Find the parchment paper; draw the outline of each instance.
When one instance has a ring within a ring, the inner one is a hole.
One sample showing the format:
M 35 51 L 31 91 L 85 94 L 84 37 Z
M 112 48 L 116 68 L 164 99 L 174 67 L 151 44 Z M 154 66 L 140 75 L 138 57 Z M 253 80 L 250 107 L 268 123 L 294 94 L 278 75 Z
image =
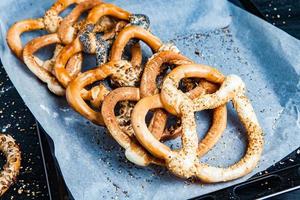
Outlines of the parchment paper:
M 117 0 L 112 2 L 134 13 L 145 13 L 150 17 L 152 25 L 152 32 L 165 41 L 173 40 L 183 53 L 197 62 L 214 66 L 226 74 L 235 73 L 242 77 L 248 88 L 248 93 L 265 134 L 265 149 L 259 165 L 251 174 L 238 180 L 222 184 L 206 185 L 184 181 L 173 176 L 160 167 L 154 167 L 141 168 L 128 163 L 124 157 L 124 152 L 109 135 L 104 128 L 91 124 L 68 106 L 65 99 L 56 97 L 48 92 L 47 88 L 11 53 L 5 41 L 7 28 L 14 22 L 22 19 L 41 16 L 44 12 L 54 2 L 50 0 L 37 1 L 33 0 L 8 0 L 0 2 L 1 30 L 1 59 L 8 74 L 23 99 L 34 115 L 54 141 L 55 147 L 55 153 L 66 182 L 75 199 L 107 199 L 111 198 L 126 199 L 184 199 L 214 191 L 245 180 L 254 174 L 268 167 L 288 154 L 299 146 L 300 138 L 299 96 L 300 48 L 299 41 L 271 25 L 253 16 L 223 0 L 188 0 L 184 1 L 180 0 L 165 1 L 157 0 L 148 1 L 136 0 Z M 222 166 L 227 166 L 239 160 L 243 154 L 246 146 L 245 134 L 231 106 L 229 104 L 228 125 L 227 130 L 217 145 L 202 161 Z M 209 112 L 196 113 L 199 134 L 202 138 L 209 125 Z M 25 34 L 24 42 L 40 33 Z M 178 140 L 173 142 L 178 147 Z M 46 53 L 42 50 L 41 55 Z

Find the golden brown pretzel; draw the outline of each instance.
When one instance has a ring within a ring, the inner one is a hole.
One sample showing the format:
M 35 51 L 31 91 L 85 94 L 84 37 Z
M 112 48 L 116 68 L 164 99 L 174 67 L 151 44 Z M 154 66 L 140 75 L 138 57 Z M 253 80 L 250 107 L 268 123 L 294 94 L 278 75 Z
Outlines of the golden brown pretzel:
M 184 56 L 176 52 L 172 51 L 162 51 L 153 55 L 148 61 L 146 65 L 141 79 L 140 88 L 141 96 L 144 97 L 153 95 L 159 93 L 158 87 L 156 81 L 158 75 L 160 74 L 162 65 L 165 63 L 172 64 L 185 64 L 192 63 L 192 61 Z M 149 129 L 152 134 L 157 138 L 161 138 L 163 140 L 169 139 L 177 137 L 180 131 L 174 132 L 177 134 L 172 134 L 172 132 L 165 131 L 165 127 L 167 122 L 167 115 L 162 109 L 157 109 L 154 113 L 149 125 Z
M 59 44 L 63 43 L 60 38 L 58 32 L 50 34 L 38 37 L 32 40 L 27 44 L 25 46 L 23 52 L 23 59 L 26 65 L 39 79 L 47 84 L 50 91 L 57 95 L 61 96 L 65 94 L 65 90 L 60 84 L 57 80 L 55 76 L 53 66 L 58 55 L 61 50 L 61 45 L 57 45 L 54 53 L 54 57 L 50 60 L 43 62 L 36 58 L 33 54 L 43 47 L 53 44 Z M 100 3 L 94 0 L 86 0 L 75 7 L 71 12 L 62 22 L 63 30 L 72 32 L 72 28 L 70 29 L 78 19 L 82 13 Z M 70 59 L 66 69 L 71 76 L 74 77 L 81 71 L 82 59 L 83 59 L 81 54 L 76 54 Z M 63 32 L 67 35 L 68 35 L 68 32 Z
M 118 102 L 123 101 L 136 101 L 140 100 L 140 92 L 139 88 L 129 87 L 120 87 L 110 92 L 104 99 L 102 106 L 101 111 L 103 118 L 105 124 L 113 138 L 125 149 L 125 155 L 128 160 L 137 165 L 142 166 L 146 166 L 150 164 L 158 164 L 162 166 L 163 162 L 150 155 L 145 149 L 139 145 L 133 136 L 129 136 L 131 134 L 121 129 L 114 112 L 115 107 Z
M 76 3 L 77 4 L 82 2 L 86 0 L 57 0 L 59 1 L 55 2 L 49 10 L 47 10 L 44 17 L 36 19 L 30 19 L 24 20 L 17 22 L 9 28 L 8 32 L 7 33 L 7 41 L 8 45 L 13 52 L 18 58 L 22 60 L 23 59 L 22 55 L 23 47 L 21 39 L 21 35 L 25 32 L 26 32 L 43 29 L 47 30 L 50 34 L 56 32 L 59 25 L 62 19 L 59 15 L 60 13 L 72 4 Z
M 66 91 L 66 96 L 69 103 L 75 110 L 88 119 L 93 122 L 100 125 L 104 125 L 102 116 L 100 112 L 93 109 L 84 101 L 87 100 L 94 102 L 92 104 L 98 108 L 104 98 L 109 92 L 106 88 L 99 86 L 103 89 L 98 89 L 97 86 L 94 87 L 90 90 L 85 90 L 85 86 L 86 87 L 98 81 L 101 81 L 112 74 L 115 73 L 118 68 L 118 65 L 125 66 L 123 65 L 133 66 L 129 62 L 124 60 L 120 60 L 120 61 L 116 63 L 112 66 L 112 63 L 107 63 L 95 68 L 96 69 L 89 70 L 79 75 L 72 81 L 70 83 Z M 139 65 L 140 67 L 141 61 L 141 50 L 138 42 L 131 49 L 131 54 L 132 58 L 131 62 Z
M 102 40 L 100 41 L 102 42 L 94 44 L 92 49 L 88 49 L 90 53 L 95 53 L 96 49 L 101 49 L 106 51 L 107 49 L 105 42 L 106 39 L 110 39 L 112 36 L 112 32 L 105 34 L 101 37 L 100 36 L 95 38 L 89 38 L 90 35 L 83 32 L 83 35 L 79 36 L 70 44 L 65 47 L 61 52 L 54 66 L 57 77 L 61 84 L 66 87 L 72 79 L 68 72 L 66 71 L 65 67 L 68 61 L 73 55 L 84 50 L 84 45 L 88 39 L 92 39 L 96 41 Z M 101 17 L 106 16 L 110 16 L 116 18 L 120 20 L 130 21 L 132 14 L 118 7 L 111 4 L 105 4 L 103 3 L 93 8 L 89 13 L 85 23 L 85 29 L 88 32 L 92 31 L 89 29 L 94 29 L 94 26 Z M 113 36 L 115 35 L 117 31 L 115 29 Z M 82 37 L 82 43 L 80 40 L 80 36 Z M 117 26 L 116 29 L 120 29 Z
M 241 79 L 234 75 L 229 76 L 224 79 L 224 76 L 214 69 L 206 65 L 183 65 L 172 70 L 167 76 L 164 82 L 160 95 L 153 96 L 142 99 L 135 107 L 133 111 L 132 118 L 133 127 L 137 138 L 142 145 L 157 158 L 165 160 L 166 165 L 169 170 L 177 176 L 186 178 L 195 177 L 204 182 L 221 182 L 236 179 L 250 172 L 258 163 L 263 147 L 263 142 L 262 131 L 257 120 L 254 112 L 249 100 L 245 95 L 245 86 Z M 223 168 L 213 167 L 207 164 L 199 163 L 197 155 L 197 149 L 198 149 L 196 128 L 194 116 L 194 112 L 206 109 L 213 109 L 229 101 L 232 100 L 237 111 L 239 117 L 247 131 L 249 144 L 245 156 L 237 163 L 227 168 Z M 181 115 L 183 127 L 182 144 L 183 148 L 175 152 L 154 138 L 145 125 L 144 118 L 148 110 L 152 108 L 159 108 L 162 107 L 166 109 L 171 113 Z M 180 79 L 192 77 L 204 78 L 215 83 L 222 83 L 220 88 L 216 93 L 203 95 L 193 100 L 177 89 Z
M 0 173 L 0 196 L 2 196 L 9 188 L 14 182 L 19 173 L 21 162 L 21 153 L 18 146 L 15 142 L 15 141 L 11 136 L 3 134 L 0 134 L 0 151 L 2 151 L 6 158 L 6 163 L 3 168 L 3 169 Z
M 125 101 L 139 101 L 141 98 L 141 93 L 139 88 L 129 87 L 120 87 L 110 92 L 104 99 L 101 110 L 102 116 L 105 124 L 113 138 L 125 149 L 125 154 L 128 160 L 138 165 L 145 166 L 151 164 L 162 164 L 162 162 L 157 160 L 141 147 L 136 141 L 134 135 L 132 135 L 130 128 L 125 130 L 120 126 L 114 112 L 116 106 L 118 102 Z M 208 133 L 206 137 L 202 140 L 201 145 L 198 153 L 199 157 L 205 154 L 217 142 L 226 126 L 226 108 L 222 106 L 216 109 L 214 115 L 213 120 L 213 124 Z M 207 86 L 202 87 L 202 91 L 198 88 L 190 92 L 197 93 L 197 96 L 205 94 L 206 90 L 217 90 L 213 85 L 206 85 Z M 158 134 L 155 135 L 151 132 L 158 140 L 161 140 L 163 135 L 165 140 L 169 139 L 168 135 Z M 132 127 L 129 119 L 129 126 Z M 164 124 L 160 124 L 161 127 Z M 131 115 L 131 112 L 128 114 Z
M 27 43 L 23 51 L 23 58 L 24 62 L 29 69 L 42 81 L 46 83 L 50 91 L 57 95 L 62 96 L 65 94 L 65 90 L 60 84 L 57 80 L 53 71 L 53 62 L 57 56 L 55 53 L 54 58 L 45 62 L 38 61 L 34 55 L 35 52 L 44 47 L 53 44 L 57 44 L 61 43 L 57 33 L 53 33 L 36 38 Z M 83 59 L 81 54 L 77 54 L 71 58 L 69 62 L 67 69 L 72 76 L 76 76 L 80 71 L 82 63 L 82 59 Z M 45 67 L 44 63 L 48 63 L 47 67 Z M 55 47 L 59 49 L 59 46 Z
M 140 87 L 142 97 L 150 96 L 158 93 L 158 89 L 156 83 L 156 79 L 160 71 L 161 66 L 165 63 L 174 65 L 191 64 L 192 62 L 191 60 L 180 54 L 173 51 L 161 51 L 152 56 L 147 63 L 142 76 Z M 203 143 L 206 144 L 205 148 L 201 148 L 197 155 L 201 156 L 204 155 L 219 139 L 225 128 L 226 128 L 227 114 L 226 106 L 225 105 L 215 109 L 213 117 L 213 122 L 211 127 L 207 135 L 203 140 Z M 162 109 L 157 109 L 154 113 L 150 123 L 149 128 L 150 132 L 156 137 L 166 140 L 170 139 L 175 138 L 181 134 L 181 127 L 177 128 L 173 130 L 164 129 L 167 121 L 167 115 Z M 211 83 L 201 80 L 199 85 L 195 89 L 189 88 L 192 90 L 186 94 L 192 99 L 204 94 L 206 92 L 211 93 L 216 91 L 217 87 Z

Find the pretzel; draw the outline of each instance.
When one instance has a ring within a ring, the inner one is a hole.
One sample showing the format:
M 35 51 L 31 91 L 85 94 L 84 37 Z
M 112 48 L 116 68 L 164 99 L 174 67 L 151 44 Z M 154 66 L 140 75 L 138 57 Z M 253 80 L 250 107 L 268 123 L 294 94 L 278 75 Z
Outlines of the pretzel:
M 104 98 L 110 91 L 102 85 L 96 86 L 89 90 L 84 89 L 88 86 L 96 82 L 104 80 L 107 77 L 116 72 L 120 64 L 121 66 L 128 65 L 127 69 L 132 68 L 132 64 L 137 64 L 139 67 L 142 61 L 141 54 L 141 49 L 138 42 L 131 49 L 131 54 L 132 56 L 130 64 L 128 61 L 122 60 L 113 64 L 109 63 L 104 64 L 99 67 L 87 71 L 83 73 L 78 75 L 73 81 L 71 81 L 66 91 L 66 96 L 69 104 L 78 112 L 86 118 L 95 123 L 95 124 L 104 125 L 103 119 L 101 113 L 91 108 L 85 101 L 86 100 L 90 101 L 94 107 L 99 109 L 102 102 Z M 135 83 L 134 79 L 131 84 Z
M 55 76 L 53 69 L 53 64 L 57 56 L 58 51 L 62 51 L 61 50 L 60 46 L 56 46 L 56 50 L 54 56 L 51 60 L 45 61 L 45 62 L 37 60 L 33 53 L 37 52 L 40 49 L 46 46 L 57 43 L 61 43 L 57 33 L 53 33 L 55 34 L 50 34 L 39 37 L 32 40 L 24 46 L 23 54 L 23 58 L 24 62 L 29 69 L 42 81 L 46 83 L 50 91 L 57 95 L 62 96 L 65 94 L 65 90 L 63 86 L 58 82 Z M 71 58 L 68 64 L 67 69 L 72 76 L 77 75 L 80 71 L 83 59 L 81 54 L 77 54 Z
M 122 87 L 114 90 L 109 93 L 104 99 L 102 106 L 101 111 L 103 118 L 105 124 L 113 138 L 125 149 L 125 155 L 128 160 L 137 165 L 142 166 L 146 166 L 150 164 L 157 164 L 162 165 L 163 163 L 151 155 L 140 146 L 130 132 L 121 129 L 116 117 L 115 118 L 114 110 L 117 103 L 124 100 L 129 101 L 136 101 L 140 100 L 140 92 L 139 88 L 129 87 Z
M 54 3 L 50 9 L 46 11 L 44 17 L 36 19 L 30 19 L 24 20 L 17 22 L 9 28 L 9 29 L 7 33 L 7 41 L 8 45 L 13 52 L 18 58 L 22 60 L 23 59 L 22 55 L 23 47 L 21 39 L 21 35 L 25 32 L 44 29 L 50 33 L 55 33 L 62 19 L 59 15 L 62 12 L 68 7 L 72 4 L 76 3 L 77 4 L 78 4 L 85 1 L 86 0 L 58 0 L 58 1 Z
M 104 99 L 102 106 L 101 111 L 103 118 L 105 124 L 113 138 L 125 149 L 125 155 L 127 159 L 136 164 L 142 166 L 146 166 L 150 164 L 162 164 L 162 162 L 156 163 L 159 161 L 150 155 L 138 144 L 136 142 L 134 138 L 134 134 L 131 123 L 131 120 L 125 122 L 130 124 L 125 130 L 116 117 L 114 111 L 116 106 L 118 102 L 123 101 L 139 101 L 141 98 L 141 91 L 139 88 L 131 87 L 120 87 L 110 92 Z M 214 116 L 214 123 L 207 136 L 204 141 L 208 140 L 207 144 L 204 148 L 199 151 L 199 156 L 203 155 L 216 143 L 224 129 L 226 125 L 226 106 L 221 106 L 222 109 L 216 110 Z M 206 88 L 202 87 L 202 90 L 198 89 L 198 88 L 190 93 L 196 93 L 197 96 L 204 94 L 206 90 L 213 88 L 215 90 L 212 84 L 211 86 L 206 85 Z M 166 140 L 174 137 L 169 137 L 169 135 L 165 135 L 157 133 L 156 135 L 152 133 L 157 140 Z M 125 113 L 131 115 L 131 109 Z
M 185 64 L 192 63 L 191 60 L 178 53 L 171 51 L 162 51 L 153 55 L 148 61 L 146 65 L 141 79 L 140 88 L 141 97 L 151 96 L 158 93 L 158 87 L 156 83 L 156 79 L 161 71 L 161 68 L 164 63 L 173 64 Z M 152 134 L 157 138 L 162 138 L 162 140 L 165 140 L 177 137 L 180 132 L 175 132 L 178 134 L 173 134 L 170 132 L 165 131 L 165 127 L 167 122 L 167 114 L 163 110 L 159 109 L 154 112 L 154 113 L 149 125 L 149 129 Z
M 67 99 L 69 103 L 75 110 L 88 119 L 93 122 L 97 124 L 103 125 L 103 120 L 100 112 L 94 111 L 84 100 L 82 93 L 82 89 L 89 85 L 98 81 L 101 81 L 110 76 L 113 81 L 120 86 L 136 86 L 140 80 L 141 56 L 141 51 L 139 43 L 134 44 L 134 47 L 131 54 L 136 56 L 136 59 L 133 59 L 130 64 L 127 60 L 122 60 L 122 56 L 124 49 L 126 45 L 130 39 L 138 39 L 143 41 L 150 46 L 153 51 L 157 51 L 164 45 L 158 38 L 154 36 L 148 31 L 140 27 L 136 26 L 128 26 L 121 31 L 113 44 L 111 52 L 111 58 L 110 62 L 104 64 L 96 68 L 97 69 L 90 70 L 81 74 L 69 84 L 66 94 L 67 94 Z M 103 96 L 98 98 L 103 100 Z
M 150 58 L 144 70 L 143 76 L 142 76 L 140 88 L 142 97 L 150 96 L 158 93 L 158 89 L 156 83 L 156 78 L 160 72 L 160 68 L 164 63 L 168 63 L 174 65 L 191 64 L 192 61 L 180 54 L 173 51 L 163 51 L 157 53 Z M 198 155 L 200 157 L 207 153 L 214 145 L 219 139 L 221 135 L 226 127 L 227 115 L 227 111 L 226 106 L 220 106 L 214 110 L 213 121 L 212 125 L 206 137 L 204 138 L 202 143 L 204 143 L 203 148 L 199 149 Z M 181 127 L 176 128 L 172 127 L 165 130 L 165 126 L 167 121 L 167 114 L 161 109 L 157 109 L 154 113 L 152 118 L 150 122 L 149 129 L 152 134 L 157 138 L 161 138 L 162 141 L 171 139 L 175 138 L 181 134 Z M 215 92 L 217 88 L 214 84 L 210 84 L 210 83 L 202 80 L 199 85 L 195 89 L 189 88 L 188 96 L 193 99 L 200 95 L 207 93 Z
M 60 24 L 60 26 L 58 28 L 57 32 L 60 39 L 63 44 L 69 44 L 74 40 L 77 35 L 78 31 L 81 30 L 82 26 L 80 24 L 76 26 L 75 24 L 81 15 L 81 14 L 90 9 L 100 4 L 102 2 L 98 0 L 86 0 L 81 3 L 78 4 L 72 11 L 69 15 L 64 18 Z M 85 20 L 82 20 L 82 24 L 84 21 Z
M 194 177 L 199 179 L 204 182 L 211 183 L 229 181 L 243 176 L 252 171 L 258 163 L 263 147 L 263 141 L 262 130 L 259 125 L 249 99 L 245 95 L 245 86 L 242 80 L 235 75 L 231 75 L 226 78 L 216 70 L 208 66 L 191 64 L 192 65 L 183 65 L 172 70 L 167 76 L 164 82 L 160 95 L 151 96 L 143 99 L 135 106 L 132 115 L 132 122 L 136 137 L 143 146 L 157 158 L 165 160 L 166 167 L 173 173 L 179 177 L 188 178 Z M 213 109 L 226 103 L 232 100 L 237 113 L 247 132 L 248 138 L 248 147 L 245 155 L 239 162 L 227 168 L 214 167 L 203 163 L 199 163 L 197 155 L 197 148 L 198 150 L 196 126 L 193 112 L 208 109 Z M 183 127 L 182 144 L 183 148 L 175 152 L 165 145 L 159 142 L 149 131 L 144 121 L 145 116 L 149 109 L 158 108 L 164 107 L 170 112 L 181 116 Z M 223 83 L 217 92 L 200 96 L 196 99 L 192 100 L 186 95 L 177 89 L 179 80 L 186 77 L 193 77 L 204 78 L 209 81 L 216 83 Z
M 0 134 L 0 151 L 2 151 L 6 158 L 6 163 L 3 168 L 3 169 L 0 173 L 0 196 L 1 196 L 6 192 L 16 179 L 16 178 L 19 173 L 21 162 L 21 153 L 18 146 L 15 142 L 15 141 L 11 136 L 3 134 Z
M 85 27 L 83 33 L 80 33 L 78 37 L 70 44 L 65 47 L 61 52 L 55 64 L 55 72 L 60 83 L 65 87 L 67 87 L 69 83 L 72 79 L 70 75 L 66 70 L 65 67 L 69 59 L 75 54 L 84 50 L 84 48 L 84 47 L 93 45 L 93 48 L 85 48 L 88 53 L 96 53 L 97 49 L 97 57 L 98 63 L 104 64 L 107 53 L 109 45 L 105 43 L 105 40 L 110 38 L 115 35 L 119 28 L 117 25 L 113 31 L 98 37 L 91 38 L 94 42 L 87 43 L 90 39 L 90 34 L 87 33 L 92 32 L 96 23 L 101 17 L 106 16 L 110 16 L 116 18 L 120 20 L 131 21 L 133 15 L 126 11 L 112 4 L 105 4 L 103 3 L 93 8 L 89 13 L 85 23 Z M 101 40 L 101 42 L 96 42 L 96 39 Z
M 23 52 L 23 59 L 28 68 L 41 80 L 47 84 L 50 91 L 57 95 L 61 96 L 65 94 L 65 90 L 57 80 L 55 76 L 53 66 L 58 55 L 61 50 L 62 45 L 57 45 L 54 54 L 53 58 L 45 62 L 41 61 L 33 54 L 43 47 L 53 44 L 63 44 L 59 33 L 54 33 L 35 38 L 25 45 Z M 74 28 L 72 27 L 78 19 L 82 13 L 100 3 L 98 1 L 90 0 L 86 0 L 75 7 L 71 12 L 62 22 L 62 30 L 69 31 L 72 35 L 74 32 Z M 81 54 L 76 54 L 69 61 L 66 69 L 71 76 L 74 77 L 81 71 L 81 67 L 83 58 Z M 68 31 L 64 33 L 68 36 Z

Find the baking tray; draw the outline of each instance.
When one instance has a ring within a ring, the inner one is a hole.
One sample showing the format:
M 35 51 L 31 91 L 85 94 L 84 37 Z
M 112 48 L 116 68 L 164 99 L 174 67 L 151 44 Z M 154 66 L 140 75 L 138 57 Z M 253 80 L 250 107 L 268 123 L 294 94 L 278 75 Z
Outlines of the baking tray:
M 5 127 L 6 131 L 11 133 L 17 140 L 20 144 L 23 154 L 22 170 L 18 181 L 3 197 L 3 199 L 30 199 L 73 199 L 65 184 L 54 155 L 54 147 L 51 139 L 37 123 L 12 85 L 2 67 L 0 73 L 1 80 L 5 80 L 1 88 L 1 100 L 0 105 L 4 107 L 15 102 L 2 113 L 4 116 L 1 122 L 1 127 Z M 267 170 L 256 175 L 243 183 L 208 194 L 193 199 L 243 199 L 266 198 L 277 196 L 283 193 L 299 188 L 300 184 L 300 149 L 298 149 L 278 163 Z M 242 6 L 252 13 L 262 17 L 263 15 L 258 11 L 254 5 L 248 2 L 240 1 Z M 26 126 L 26 131 L 20 130 L 13 125 L 18 123 L 20 127 Z M 24 119 L 19 119 L 15 111 L 24 117 Z M 11 115 L 17 117 L 15 120 Z M 35 184 L 30 185 L 31 182 Z M 34 187 L 39 186 L 38 189 Z

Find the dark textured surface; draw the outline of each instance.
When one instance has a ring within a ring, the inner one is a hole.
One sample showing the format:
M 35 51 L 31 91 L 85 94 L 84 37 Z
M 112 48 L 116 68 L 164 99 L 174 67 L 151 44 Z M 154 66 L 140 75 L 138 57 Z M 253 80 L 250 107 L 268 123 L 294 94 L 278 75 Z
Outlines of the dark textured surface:
M 21 165 L 22 167 L 16 183 L 5 193 L 1 199 L 35 199 L 44 200 L 48 199 L 48 191 L 41 151 L 35 120 L 30 112 L 23 102 L 16 90 L 13 86 L 2 66 L 0 68 L 0 120 L 0 131 L 12 135 L 20 146 L 22 153 L 22 161 Z M 5 161 L 5 157 L 1 155 L 0 166 L 2 167 Z
M 297 0 L 252 0 L 253 3 L 263 15 L 267 21 L 268 21 L 279 28 L 284 30 L 288 33 L 295 37 L 300 38 L 300 2 Z

